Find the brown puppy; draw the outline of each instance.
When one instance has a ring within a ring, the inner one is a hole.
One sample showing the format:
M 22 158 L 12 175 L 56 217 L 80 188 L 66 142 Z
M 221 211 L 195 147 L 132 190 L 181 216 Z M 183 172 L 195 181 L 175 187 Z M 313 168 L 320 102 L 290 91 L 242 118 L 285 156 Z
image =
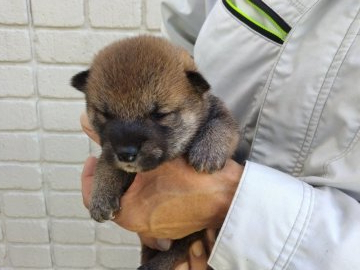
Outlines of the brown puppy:
M 198 72 L 190 55 L 182 49 L 161 38 L 146 36 L 140 36 L 115 42 L 98 53 L 89 70 L 79 73 L 72 78 L 72 86 L 85 93 L 89 118 L 101 140 L 102 152 L 95 171 L 94 186 L 89 210 L 92 217 L 99 222 L 113 218 L 114 213 L 120 209 L 119 199 L 133 181 L 136 172 L 151 170 L 163 162 L 184 155 L 196 170 L 211 173 L 222 168 L 227 158 L 233 155 L 238 143 L 237 125 L 220 100 L 209 93 L 210 86 Z M 190 244 L 203 235 L 199 232 L 176 242 L 168 252 L 152 251 L 144 247 L 143 252 L 143 265 L 140 269 L 168 270 L 173 268 L 181 260 L 185 258 Z

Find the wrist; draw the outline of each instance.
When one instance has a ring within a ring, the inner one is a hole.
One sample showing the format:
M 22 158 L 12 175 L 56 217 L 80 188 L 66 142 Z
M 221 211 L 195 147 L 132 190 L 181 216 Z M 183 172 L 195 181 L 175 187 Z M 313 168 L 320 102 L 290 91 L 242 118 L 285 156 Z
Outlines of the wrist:
M 236 191 L 240 181 L 244 168 L 243 166 L 239 164 L 232 160 L 228 160 L 225 167 L 219 172 L 213 175 L 222 183 L 219 185 L 219 189 L 213 201 L 214 205 L 213 214 L 211 217 L 207 228 L 220 228 L 224 221 L 231 204 Z

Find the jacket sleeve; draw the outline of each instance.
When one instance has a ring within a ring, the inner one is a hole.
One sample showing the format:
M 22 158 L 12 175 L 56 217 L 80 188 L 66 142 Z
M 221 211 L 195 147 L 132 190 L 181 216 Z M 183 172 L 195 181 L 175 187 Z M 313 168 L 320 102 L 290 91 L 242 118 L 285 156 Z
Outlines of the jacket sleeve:
M 200 30 L 205 20 L 206 16 L 206 12 L 208 5 L 205 0 L 164 0 L 161 2 L 162 22 L 162 33 L 174 43 L 186 49 L 189 53 L 193 54 L 193 48 Z
M 273 169 L 247 161 L 241 181 L 208 263 L 216 270 L 238 269 L 245 270 L 279 269 L 334 270 L 347 270 L 360 269 L 360 205 L 356 200 L 337 189 L 326 187 L 314 187 L 298 179 Z

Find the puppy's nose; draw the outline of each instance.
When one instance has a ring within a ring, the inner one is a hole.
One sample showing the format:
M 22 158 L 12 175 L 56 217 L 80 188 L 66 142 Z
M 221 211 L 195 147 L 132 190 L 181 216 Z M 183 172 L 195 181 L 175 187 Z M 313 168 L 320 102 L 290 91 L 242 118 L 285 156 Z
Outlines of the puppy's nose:
M 123 146 L 117 148 L 117 155 L 119 160 L 125 162 L 132 162 L 135 160 L 139 150 L 136 146 Z

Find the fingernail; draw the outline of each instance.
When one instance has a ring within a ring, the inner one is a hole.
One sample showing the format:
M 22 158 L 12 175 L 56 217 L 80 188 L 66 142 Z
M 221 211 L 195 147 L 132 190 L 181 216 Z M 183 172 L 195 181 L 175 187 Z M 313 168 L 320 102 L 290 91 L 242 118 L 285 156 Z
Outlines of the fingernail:
M 158 246 L 160 250 L 165 251 L 169 250 L 171 243 L 170 239 L 157 239 L 157 246 Z
M 192 250 L 192 252 L 195 257 L 199 257 L 202 256 L 202 255 L 204 251 L 203 246 L 201 241 L 198 241 L 194 243 L 191 248 Z
M 177 270 L 189 270 L 189 265 L 186 261 L 186 263 L 183 263 L 179 265 L 176 269 Z

